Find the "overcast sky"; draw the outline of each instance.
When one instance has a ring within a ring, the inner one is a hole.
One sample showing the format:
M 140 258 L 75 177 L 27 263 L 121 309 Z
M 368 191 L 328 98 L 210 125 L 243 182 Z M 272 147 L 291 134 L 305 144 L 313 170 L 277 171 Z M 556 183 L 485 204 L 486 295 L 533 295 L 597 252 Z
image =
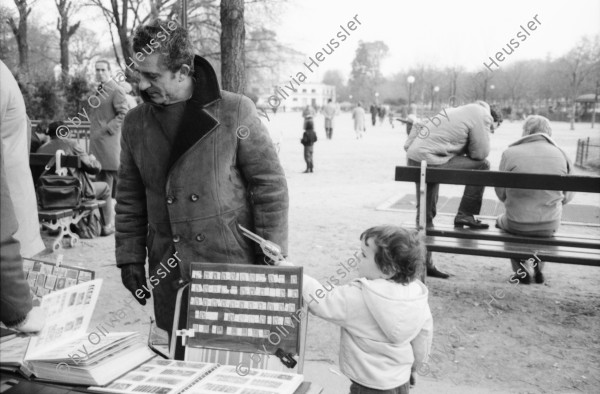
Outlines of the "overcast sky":
M 436 0 L 416 0 L 412 1 L 396 0 L 287 0 L 277 26 L 273 26 L 280 40 L 308 56 L 312 56 L 338 34 L 341 25 L 346 26 L 356 16 L 361 23 L 344 42 L 321 62 L 317 73 L 310 75 L 308 82 L 319 82 L 323 72 L 329 69 L 340 69 L 347 77 L 359 41 L 383 41 L 389 46 L 389 56 L 384 60 L 382 70 L 386 76 L 419 64 L 431 64 L 439 66 L 463 65 L 469 71 L 479 71 L 483 69 L 483 63 L 516 36 L 517 32 L 537 15 L 540 25 L 523 41 L 517 49 L 499 65 L 506 66 L 518 60 L 562 56 L 583 36 L 600 34 L 600 0 L 545 1 L 539 0 L 506 0 L 493 2 L 489 1 L 459 0 L 452 1 Z M 105 22 L 99 14 L 88 8 L 78 14 L 86 27 L 108 36 Z M 40 0 L 33 11 L 38 16 L 54 26 L 56 18 L 56 10 L 53 0 Z M 12 0 L 0 0 L 13 8 Z M 110 48 L 110 39 L 100 41 Z M 298 70 L 305 68 L 300 62 Z
M 340 31 L 339 24 L 345 24 L 356 15 L 362 23 L 345 42 L 321 63 L 320 70 L 335 68 L 341 69 L 347 76 L 359 40 L 367 41 L 382 40 L 389 46 L 389 56 L 383 61 L 383 72 L 388 75 L 421 63 L 441 66 L 462 65 L 468 70 L 481 71 L 484 62 L 515 37 L 521 25 L 525 26 L 536 14 L 541 24 L 500 66 L 508 65 L 517 60 L 562 56 L 583 36 L 600 34 L 600 0 L 554 1 L 507 0 L 494 2 L 463 0 L 453 1 L 431 0 L 399 1 L 382 0 L 355 1 L 329 0 L 290 0 L 277 31 L 281 40 L 308 54 L 313 54 Z

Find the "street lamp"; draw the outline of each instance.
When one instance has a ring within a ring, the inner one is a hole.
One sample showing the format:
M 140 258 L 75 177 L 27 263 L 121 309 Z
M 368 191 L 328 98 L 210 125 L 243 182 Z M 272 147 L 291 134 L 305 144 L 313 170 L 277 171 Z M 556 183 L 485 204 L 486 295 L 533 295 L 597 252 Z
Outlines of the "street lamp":
M 434 86 L 436 87 L 433 87 L 432 99 L 431 104 L 431 110 L 435 109 L 434 108 L 435 95 L 439 92 L 440 89 L 439 86 Z
M 496 86 L 492 84 L 491 86 L 490 84 L 490 101 L 494 102 L 493 101 L 493 94 L 495 87 Z
M 410 74 L 407 78 L 408 88 L 409 86 L 408 93 L 408 112 L 410 115 L 411 107 L 411 101 L 412 89 L 412 85 L 415 81 L 415 77 L 411 75 Z
M 379 103 L 378 101 L 379 93 L 377 92 L 375 92 L 375 98 L 376 104 L 378 107 Z

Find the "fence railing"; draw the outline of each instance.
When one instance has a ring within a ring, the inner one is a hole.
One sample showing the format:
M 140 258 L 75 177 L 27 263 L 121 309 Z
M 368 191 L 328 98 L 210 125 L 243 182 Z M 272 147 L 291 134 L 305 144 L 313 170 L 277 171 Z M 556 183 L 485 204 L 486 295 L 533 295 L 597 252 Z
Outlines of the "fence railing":
M 582 168 L 597 167 L 600 165 L 600 143 L 597 144 L 593 143 L 598 141 L 591 141 L 589 136 L 585 139 L 579 139 L 577 142 L 577 151 L 576 156 L 575 165 Z

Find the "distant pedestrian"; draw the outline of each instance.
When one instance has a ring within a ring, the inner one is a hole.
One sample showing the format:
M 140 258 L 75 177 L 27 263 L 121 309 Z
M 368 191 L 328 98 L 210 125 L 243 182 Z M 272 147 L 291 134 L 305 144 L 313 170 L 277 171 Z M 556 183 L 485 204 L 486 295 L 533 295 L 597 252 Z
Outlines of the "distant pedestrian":
M 373 104 L 370 107 L 371 118 L 372 122 L 372 126 L 375 126 L 378 112 L 378 107 Z
M 378 114 L 380 121 L 380 125 L 383 125 L 385 117 L 386 117 L 387 111 L 386 107 L 382 105 L 378 107 Z
M 307 167 L 304 173 L 313 173 L 313 146 L 317 139 L 316 133 L 314 131 L 314 124 L 312 120 L 312 116 L 309 115 L 306 119 L 305 124 L 305 130 L 302 138 L 300 142 L 304 145 L 304 158 L 306 162 Z
M 361 105 L 361 102 L 358 102 L 357 107 L 353 110 L 352 115 L 354 122 L 354 128 L 356 135 L 356 139 L 362 138 L 363 134 L 365 130 L 365 117 L 366 115 L 364 110 Z
M 328 103 L 324 106 L 323 112 L 325 119 L 325 125 L 326 135 L 327 139 L 331 139 L 332 137 L 334 118 L 338 113 L 338 109 L 336 105 L 332 103 L 332 99 L 328 99 Z
M 315 115 L 314 110 L 310 105 L 307 105 L 304 109 L 302 113 L 302 116 L 304 120 L 303 125 L 303 129 L 306 129 L 306 125 L 307 119 L 310 115 L 311 121 L 314 116 Z
M 112 200 L 116 197 L 117 179 L 117 172 L 120 165 L 121 143 L 121 127 L 123 120 L 129 109 L 125 93 L 122 87 L 117 84 L 111 77 L 110 65 L 107 60 L 101 59 L 95 63 L 96 77 L 99 84 L 94 94 L 96 105 L 90 109 L 90 151 L 102 165 L 102 170 L 96 177 L 96 181 L 105 182 L 110 186 Z M 107 223 L 104 230 L 107 234 L 115 232 L 113 223 Z

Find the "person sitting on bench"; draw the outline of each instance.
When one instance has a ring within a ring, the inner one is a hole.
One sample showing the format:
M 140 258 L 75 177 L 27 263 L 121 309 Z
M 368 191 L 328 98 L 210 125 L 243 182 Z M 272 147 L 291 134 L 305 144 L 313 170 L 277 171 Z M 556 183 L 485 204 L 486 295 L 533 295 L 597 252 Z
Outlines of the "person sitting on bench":
M 454 108 L 445 109 L 439 114 L 414 125 L 404 147 L 407 152 L 407 166 L 420 166 L 421 160 L 426 160 L 428 166 L 439 168 L 481 170 L 489 170 L 490 164 L 486 159 L 490 151 L 489 134 L 494 132 L 494 123 L 501 124 L 501 116 L 484 101 L 477 102 Z M 466 185 L 454 222 L 455 227 L 461 227 L 465 226 L 476 229 L 485 229 L 490 226 L 474 218 L 480 211 L 485 186 L 476 186 Z M 439 191 L 439 184 L 428 184 L 426 200 L 426 226 L 433 226 L 433 219 L 436 215 L 436 209 Z M 448 278 L 448 274 L 438 270 L 434 265 L 431 256 L 431 252 L 427 252 L 427 275 L 435 277 Z M 419 184 L 416 188 L 417 212 L 417 227 L 419 222 Z
M 504 188 L 496 187 L 495 191 L 499 199 L 504 203 L 506 212 L 497 218 L 496 227 L 517 235 L 540 237 L 551 237 L 559 227 L 562 213 L 562 206 L 570 201 L 574 197 L 574 192 L 543 190 Z M 503 152 L 499 170 L 510 172 L 561 175 L 567 175 L 571 173 L 572 165 L 568 157 L 551 138 L 552 133 L 549 120 L 543 116 L 533 115 L 527 118 L 524 124 L 522 138 L 513 143 Z M 529 284 L 531 280 L 531 269 L 525 265 L 527 260 L 511 259 L 512 267 L 515 273 L 511 278 L 511 283 Z M 536 283 L 544 283 L 544 278 L 542 272 L 543 264 L 537 261 L 533 268 Z
M 50 124 L 47 130 L 47 134 L 50 138 L 50 141 L 40 147 L 36 153 L 49 154 L 54 154 L 59 150 L 63 150 L 66 155 L 80 156 L 83 171 L 88 174 L 97 175 L 101 170 L 101 165 L 93 155 L 89 155 L 79 146 L 75 140 L 61 137 L 63 132 L 68 132 L 68 129 L 61 120 Z M 91 182 L 93 189 L 93 193 L 96 200 L 102 200 L 107 203 L 101 208 L 105 222 L 102 228 L 101 235 L 106 236 L 113 234 L 115 231 L 114 229 L 110 189 L 106 182 Z M 85 174 L 79 174 L 77 169 L 70 169 L 73 173 L 73 175 L 78 177 L 85 176 Z M 86 182 L 82 181 L 83 187 L 86 187 Z

